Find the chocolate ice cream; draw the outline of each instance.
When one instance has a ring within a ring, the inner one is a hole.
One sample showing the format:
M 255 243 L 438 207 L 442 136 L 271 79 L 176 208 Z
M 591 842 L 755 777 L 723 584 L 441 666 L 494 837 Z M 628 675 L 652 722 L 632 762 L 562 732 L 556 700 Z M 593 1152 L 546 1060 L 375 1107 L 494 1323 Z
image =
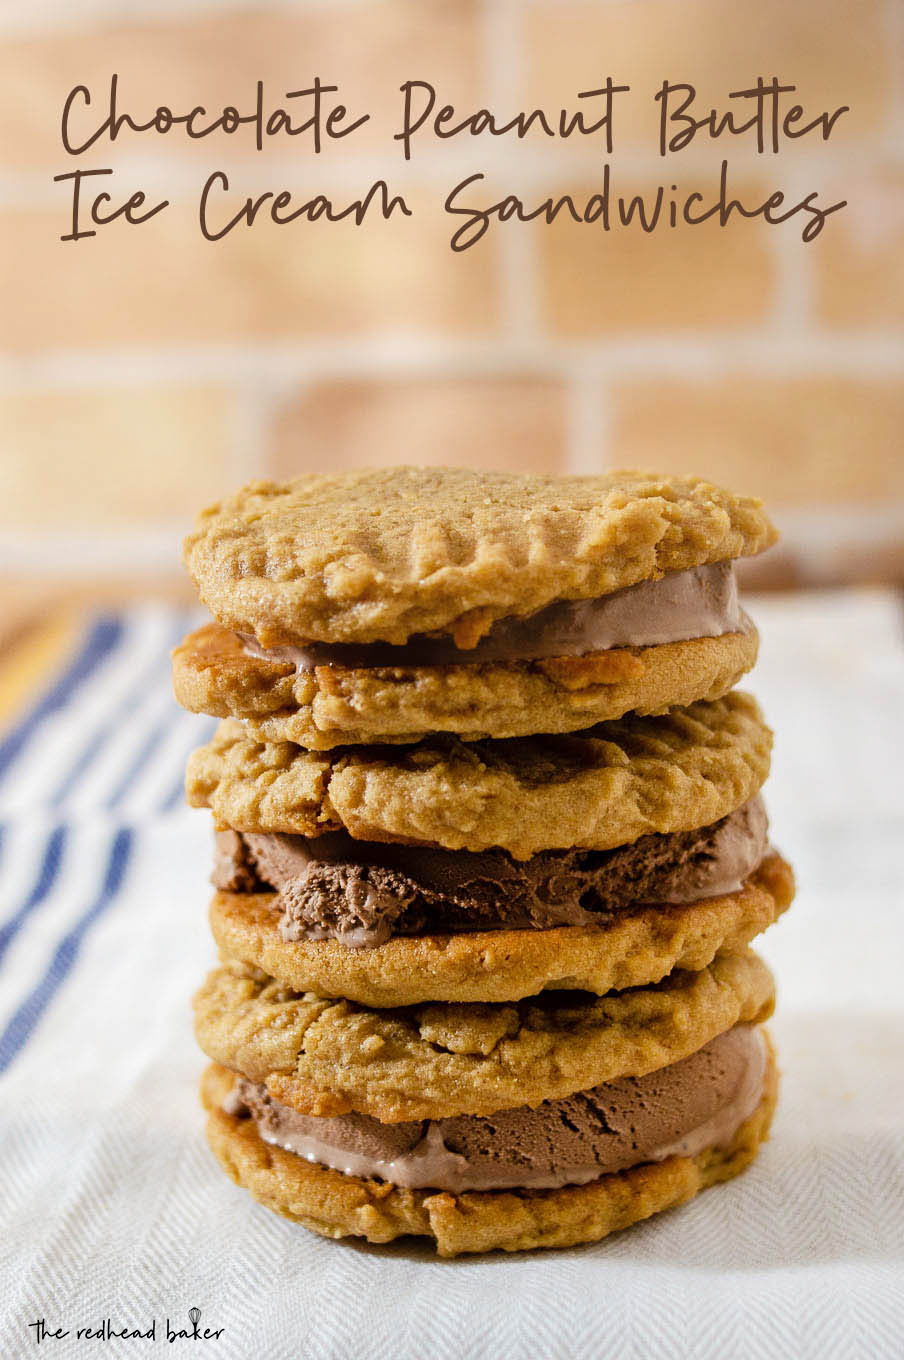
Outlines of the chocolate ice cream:
M 537 659 L 566 655 L 571 656 L 630 646 L 644 647 L 701 637 L 716 637 L 731 632 L 748 630 L 752 625 L 740 607 L 733 563 L 725 561 L 669 573 L 657 580 L 648 580 L 596 599 L 556 602 L 533 615 L 500 619 L 470 647 L 459 646 L 450 636 L 415 635 L 402 645 L 375 643 L 365 645 L 310 643 L 304 647 L 262 648 L 252 636 L 241 637 L 250 655 L 294 665 L 300 671 L 323 665 L 337 665 L 355 668 L 431 666 Z
M 349 1175 L 379 1178 L 403 1187 L 464 1191 L 518 1188 L 540 1189 L 587 1183 L 603 1175 L 674 1155 L 694 1156 L 706 1148 L 727 1143 L 761 1100 L 765 1063 L 765 1045 L 758 1027 L 740 1024 L 681 1061 L 640 1078 L 624 1078 L 560 1100 L 498 1113 L 490 1117 L 460 1116 L 434 1121 L 385 1124 L 360 1113 L 334 1118 L 306 1117 L 272 1100 L 264 1087 L 239 1078 L 226 1107 L 229 1113 L 254 1117 L 262 1140 Z
M 598 923 L 611 913 L 642 903 L 681 904 L 735 890 L 763 859 L 768 845 L 766 812 L 758 796 L 715 824 L 692 831 L 644 836 L 632 844 L 607 851 L 568 850 L 543 852 L 526 861 L 516 861 L 502 849 L 477 853 L 356 840 L 343 831 L 309 839 L 291 835 L 218 832 L 213 881 L 218 888 L 239 892 L 275 888 L 283 939 L 336 939 L 353 948 L 383 944 L 391 936 L 470 930 L 535 928 Z

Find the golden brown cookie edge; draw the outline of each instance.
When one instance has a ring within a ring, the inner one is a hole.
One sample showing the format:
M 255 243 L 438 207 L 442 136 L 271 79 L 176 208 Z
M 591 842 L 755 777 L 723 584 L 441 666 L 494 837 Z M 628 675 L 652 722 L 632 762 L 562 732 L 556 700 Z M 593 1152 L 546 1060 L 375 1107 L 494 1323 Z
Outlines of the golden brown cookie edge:
M 290 741 L 313 751 L 373 743 L 409 744 L 437 732 L 450 732 L 467 741 L 575 731 L 631 713 L 654 716 L 672 707 L 721 698 L 755 665 L 759 642 L 756 629 L 630 650 L 644 668 L 633 678 L 571 690 L 553 681 L 533 663 L 361 670 L 327 666 L 294 675 L 283 665 L 244 655 L 235 636 L 214 623 L 192 632 L 173 653 L 173 681 L 177 702 L 190 711 L 245 720 L 250 737 L 268 742 Z

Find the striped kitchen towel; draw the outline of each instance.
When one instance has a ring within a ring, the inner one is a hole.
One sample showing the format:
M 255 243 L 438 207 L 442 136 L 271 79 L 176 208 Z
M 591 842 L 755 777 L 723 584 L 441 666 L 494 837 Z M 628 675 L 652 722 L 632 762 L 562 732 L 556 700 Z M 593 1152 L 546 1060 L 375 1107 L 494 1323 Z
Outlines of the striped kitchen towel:
M 149 606 L 118 616 L 106 616 L 87 621 L 74 652 L 23 716 L 0 741 L 0 873 L 4 888 L 4 915 L 0 925 L 0 1073 L 5 1071 L 24 1049 L 77 963 L 85 940 L 97 921 L 119 902 L 137 841 L 157 819 L 175 819 L 171 835 L 203 839 L 203 827 L 187 825 L 183 791 L 185 762 L 190 749 L 212 732 L 215 721 L 184 713 L 173 701 L 169 677 L 171 650 L 195 621 L 189 612 Z
M 183 712 L 173 700 L 170 682 L 170 651 L 196 621 L 190 612 L 147 606 L 125 615 L 100 617 L 88 623 L 76 651 L 46 691 L 0 743 L 0 821 L 43 809 L 63 819 L 102 812 L 125 821 L 142 820 L 181 808 L 185 758 L 192 747 L 215 722 Z

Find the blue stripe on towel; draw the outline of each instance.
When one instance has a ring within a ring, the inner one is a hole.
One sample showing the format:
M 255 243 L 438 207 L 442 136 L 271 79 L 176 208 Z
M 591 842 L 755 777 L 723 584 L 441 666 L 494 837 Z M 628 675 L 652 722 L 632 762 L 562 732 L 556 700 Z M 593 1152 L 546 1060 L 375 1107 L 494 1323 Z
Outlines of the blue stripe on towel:
M 168 632 L 167 640 L 146 666 L 117 705 L 112 713 L 107 716 L 98 730 L 92 733 L 60 781 L 49 800 L 53 807 L 59 808 L 83 779 L 100 755 L 134 718 L 136 707 L 157 680 L 164 680 L 169 689 L 170 651 L 182 638 L 188 621 L 188 615 L 180 613 L 175 624 Z M 133 778 L 140 771 L 137 766 L 129 772 Z M 179 712 L 173 699 L 173 715 Z M 109 799 L 107 805 L 112 807 L 114 800 Z
M 113 903 L 121 887 L 133 847 L 133 831 L 129 828 L 120 828 L 113 837 L 106 871 L 100 893 L 88 909 L 62 938 L 43 977 L 14 1013 L 0 1039 L 0 1072 L 5 1071 L 29 1040 L 40 1020 L 73 967 L 84 939 L 95 922 Z
M 29 916 L 49 895 L 59 875 L 66 838 L 66 829 L 59 825 L 48 836 L 35 884 L 26 897 L 22 905 L 0 928 L 0 964 L 8 948 Z
M 165 813 L 171 812 L 182 805 L 185 800 L 185 777 L 183 773 L 159 804 L 159 813 Z
M 161 814 L 172 812 L 185 802 L 185 763 L 191 751 L 209 741 L 219 725 L 219 719 L 207 717 L 198 719 L 190 744 L 186 743 L 185 758 L 180 761 L 179 773 L 169 792 L 161 800 L 158 810 Z
M 77 690 L 119 643 L 124 633 L 124 624 L 121 618 L 108 617 L 97 620 L 91 628 L 81 650 L 58 681 L 0 743 L 0 777 L 4 774 L 21 753 L 40 726 L 50 715 L 65 708 Z
M 165 718 L 152 728 L 118 783 L 106 799 L 104 806 L 109 810 L 114 810 L 132 790 L 148 762 L 165 737 L 168 730 L 172 727 L 176 714 Z

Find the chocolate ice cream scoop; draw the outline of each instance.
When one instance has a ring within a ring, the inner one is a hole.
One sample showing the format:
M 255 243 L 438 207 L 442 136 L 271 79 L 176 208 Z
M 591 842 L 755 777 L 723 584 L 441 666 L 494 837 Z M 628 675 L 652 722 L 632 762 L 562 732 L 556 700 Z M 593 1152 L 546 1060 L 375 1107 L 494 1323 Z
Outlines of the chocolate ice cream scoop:
M 478 853 L 356 840 L 341 831 L 312 839 L 289 835 L 218 832 L 213 881 L 218 888 L 232 891 L 277 890 L 283 937 L 288 940 L 334 938 L 352 947 L 376 946 L 392 936 L 499 928 L 522 929 L 594 924 L 610 913 L 641 903 L 681 904 L 735 890 L 763 860 L 768 846 L 768 823 L 762 800 L 758 797 L 712 825 L 687 832 L 648 835 L 610 851 L 565 850 L 543 852 L 526 861 L 516 861 L 503 849 Z
M 643 1077 L 621 1079 L 536 1107 L 502 1111 L 489 1117 L 461 1116 L 434 1121 L 385 1124 L 361 1113 L 332 1118 L 307 1117 L 274 1101 L 263 1086 L 239 1078 L 227 1104 L 228 1113 L 252 1116 L 263 1140 L 315 1162 L 357 1177 L 377 1177 L 402 1187 L 443 1189 L 453 1192 L 517 1188 L 540 1189 L 587 1183 L 604 1175 L 674 1155 L 691 1156 L 729 1141 L 761 1099 L 765 1066 L 765 1043 L 758 1027 L 738 1024 L 689 1057 Z
M 469 646 L 458 645 L 451 636 L 414 635 L 402 645 L 311 643 L 304 647 L 262 648 L 252 636 L 242 635 L 243 644 L 250 655 L 294 665 L 298 670 L 309 670 L 320 665 L 338 665 L 355 668 L 468 664 L 579 655 L 628 646 L 645 647 L 693 638 L 721 636 L 728 632 L 747 631 L 752 625 L 740 606 L 733 562 L 723 561 L 665 574 L 657 580 L 647 580 L 596 599 L 556 601 L 534 615 L 502 617 Z

